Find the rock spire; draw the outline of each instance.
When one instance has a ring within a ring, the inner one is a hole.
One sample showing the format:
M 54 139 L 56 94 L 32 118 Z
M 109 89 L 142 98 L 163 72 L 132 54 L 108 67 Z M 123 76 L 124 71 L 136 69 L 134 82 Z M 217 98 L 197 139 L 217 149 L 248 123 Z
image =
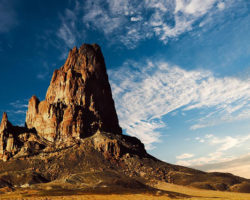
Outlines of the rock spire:
M 69 146 L 76 143 L 76 141 L 93 135 L 97 132 L 101 133 L 106 132 L 115 135 L 122 135 L 122 130 L 119 125 L 111 90 L 109 83 L 104 60 L 100 47 L 96 44 L 91 45 L 87 44 L 83 44 L 79 49 L 75 47 L 71 50 L 65 63 L 60 69 L 54 71 L 46 96 L 45 100 L 41 101 L 34 95 L 29 101 L 26 117 L 25 127 L 13 126 L 8 120 L 6 112 L 3 115 L 0 127 L 0 159 L 7 160 L 11 157 L 15 156 L 17 157 L 24 156 L 40 152 L 43 148 L 56 148 L 61 145 L 65 146 Z
M 104 59 L 100 47 L 95 44 L 92 45 L 84 44 L 78 49 L 75 47 L 71 50 L 65 63 L 60 69 L 54 71 L 46 96 L 45 100 L 40 102 L 37 97 L 34 96 L 30 99 L 26 119 L 26 124 L 29 129 L 35 129 L 40 136 L 52 142 L 56 140 L 61 141 L 70 138 L 83 138 L 93 135 L 98 130 L 117 134 L 121 134 L 122 131 L 119 125 L 106 70 Z

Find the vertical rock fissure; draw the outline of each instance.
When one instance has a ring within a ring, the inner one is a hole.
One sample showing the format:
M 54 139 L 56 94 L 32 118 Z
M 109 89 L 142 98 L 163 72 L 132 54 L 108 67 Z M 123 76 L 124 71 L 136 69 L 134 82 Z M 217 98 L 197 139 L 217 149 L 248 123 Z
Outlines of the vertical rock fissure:
M 59 69 L 55 71 L 52 77 L 51 82 L 46 95 L 46 99 L 39 103 L 36 97 L 32 97 L 29 103 L 29 108 L 27 112 L 26 123 L 28 128 L 33 128 L 37 131 L 38 135 L 52 142 L 68 140 L 70 138 L 84 138 L 93 135 L 97 130 L 109 132 L 115 134 L 121 134 L 122 131 L 119 125 L 110 86 L 108 81 L 108 77 L 103 56 L 99 46 L 95 44 L 93 45 L 84 44 L 79 49 L 73 48 L 69 53 L 69 55 L 64 65 Z

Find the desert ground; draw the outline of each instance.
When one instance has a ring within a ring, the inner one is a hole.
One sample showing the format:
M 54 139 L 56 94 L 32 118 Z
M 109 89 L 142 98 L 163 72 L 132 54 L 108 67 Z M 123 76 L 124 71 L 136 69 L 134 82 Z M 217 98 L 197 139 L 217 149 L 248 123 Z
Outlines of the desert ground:
M 56 193 L 52 194 L 53 193 L 46 194 L 46 191 L 50 190 L 46 187 L 43 191 L 34 189 L 29 189 L 25 188 L 14 191 L 1 191 L 3 194 L 0 195 L 0 199 L 3 200 L 17 199 L 24 200 L 31 200 L 35 199 L 42 200 L 60 200 L 64 199 L 81 200 L 81 199 L 85 200 L 128 200 L 126 199 L 133 200 L 139 199 L 148 200 L 158 199 L 161 200 L 180 199 L 201 200 L 250 200 L 250 194 L 242 193 L 226 192 L 206 190 L 199 189 L 171 184 L 161 182 L 153 186 L 160 190 L 153 194 L 146 191 L 142 192 L 130 192 L 132 193 L 127 192 L 120 194 L 87 194 L 89 193 L 83 194 L 79 193 L 79 190 L 76 194 L 69 192 L 65 192 L 66 195 L 57 195 Z

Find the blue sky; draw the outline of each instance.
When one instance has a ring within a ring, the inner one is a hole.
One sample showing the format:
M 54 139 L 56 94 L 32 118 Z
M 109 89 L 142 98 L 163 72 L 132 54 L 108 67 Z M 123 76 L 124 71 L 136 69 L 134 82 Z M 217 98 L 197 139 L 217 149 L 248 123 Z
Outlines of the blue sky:
M 40 0 L 0 0 L 0 65 L 1 69 L 0 78 L 0 112 L 7 111 L 12 123 L 20 125 L 24 123 L 28 99 L 35 93 L 40 99 L 44 99 L 53 71 L 63 65 L 69 50 L 75 46 L 79 46 L 83 43 L 97 43 L 101 46 L 105 58 L 119 119 L 124 133 L 135 136 L 141 139 L 150 153 L 155 156 L 168 162 L 189 166 L 193 166 L 230 161 L 242 156 L 246 157 L 250 152 L 250 14 L 250 1 L 246 0 L 150 0 L 86 0 L 82 1 L 64 0 L 58 1 Z

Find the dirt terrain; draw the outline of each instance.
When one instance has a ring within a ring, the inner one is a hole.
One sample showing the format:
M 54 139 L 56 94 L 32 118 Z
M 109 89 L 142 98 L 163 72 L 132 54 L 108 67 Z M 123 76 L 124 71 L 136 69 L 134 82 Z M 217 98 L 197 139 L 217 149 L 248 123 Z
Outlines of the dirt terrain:
M 162 200 L 178 199 L 195 200 L 250 200 L 250 194 L 239 193 L 233 192 L 226 192 L 206 190 L 172 184 L 164 183 L 165 182 L 160 182 L 154 185 L 155 189 L 150 191 L 151 190 L 133 190 L 127 189 L 127 191 L 116 191 L 116 193 L 108 194 L 104 192 L 100 191 L 95 193 L 90 193 L 90 191 L 82 191 L 66 190 L 59 191 L 54 188 L 49 183 L 44 189 L 39 189 L 38 190 L 39 186 L 35 189 L 20 188 L 13 192 L 6 189 L 5 194 L 0 194 L 0 199 L 6 200 L 13 199 L 31 200 L 35 199 L 42 200 L 59 200 L 63 199 L 78 200 L 128 200 L 126 199 L 135 200 L 139 199 L 148 200 L 155 200 L 153 199 Z M 4 188 L 0 191 L 3 192 Z

